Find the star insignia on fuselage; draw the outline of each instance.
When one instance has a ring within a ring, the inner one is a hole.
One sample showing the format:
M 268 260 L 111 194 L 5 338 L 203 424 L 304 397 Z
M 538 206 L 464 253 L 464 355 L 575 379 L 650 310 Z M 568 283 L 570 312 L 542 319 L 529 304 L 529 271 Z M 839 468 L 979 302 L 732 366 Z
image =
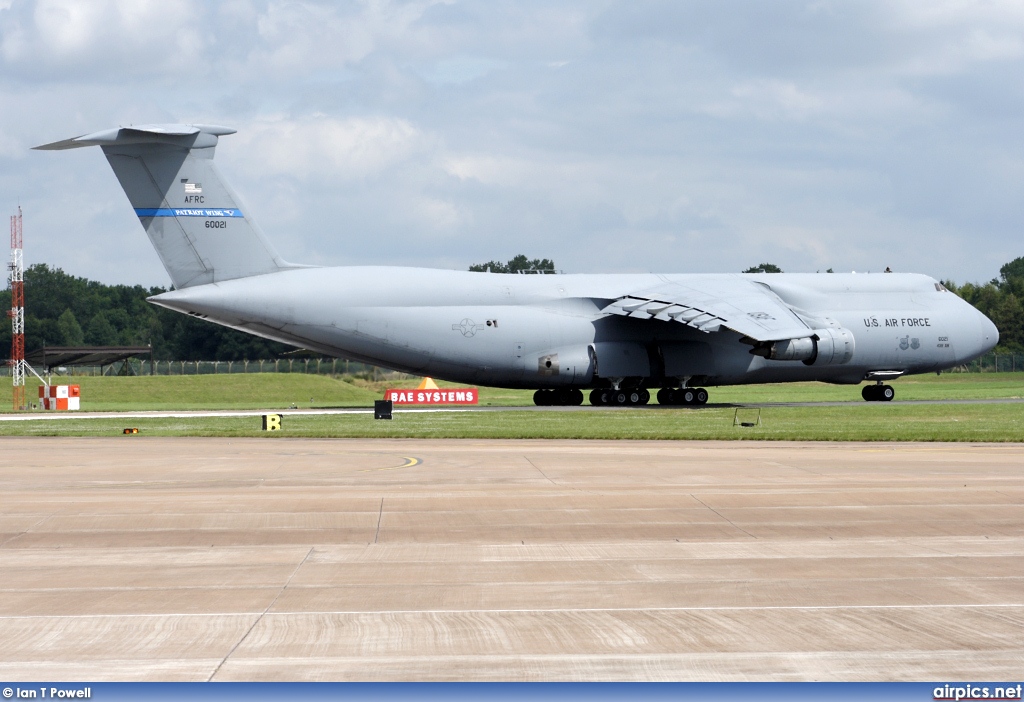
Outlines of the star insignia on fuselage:
M 484 325 L 475 323 L 471 318 L 464 318 L 460 323 L 452 325 L 452 330 L 460 331 L 466 338 L 474 336 L 477 331 L 483 329 Z

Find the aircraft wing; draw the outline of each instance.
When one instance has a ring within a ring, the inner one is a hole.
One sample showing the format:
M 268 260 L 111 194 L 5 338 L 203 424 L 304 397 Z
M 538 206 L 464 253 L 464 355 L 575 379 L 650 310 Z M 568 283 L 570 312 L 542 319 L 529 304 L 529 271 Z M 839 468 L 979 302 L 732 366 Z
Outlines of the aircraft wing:
M 718 331 L 722 326 L 757 341 L 765 342 L 808 337 L 813 333 L 809 326 L 784 302 L 763 284 L 742 277 L 726 278 L 716 276 L 700 279 L 698 287 L 674 281 L 623 296 L 604 308 L 602 312 L 644 319 L 652 319 L 681 323 L 707 333 Z

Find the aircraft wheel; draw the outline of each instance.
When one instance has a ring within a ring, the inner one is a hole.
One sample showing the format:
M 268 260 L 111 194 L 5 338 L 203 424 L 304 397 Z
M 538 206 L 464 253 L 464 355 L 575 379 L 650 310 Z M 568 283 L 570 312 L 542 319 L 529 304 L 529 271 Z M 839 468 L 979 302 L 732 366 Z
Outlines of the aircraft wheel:
M 878 400 L 887 402 L 892 400 L 895 394 L 894 390 L 891 386 L 887 385 L 883 385 L 879 387 L 879 392 L 877 396 Z
M 884 401 L 891 400 L 894 393 L 890 386 L 872 385 L 866 385 L 862 391 L 862 396 L 866 401 L 871 402 Z M 885 391 L 887 388 L 889 392 L 889 396 L 885 398 Z
M 662 388 L 657 391 L 656 398 L 660 405 L 668 405 L 672 404 L 672 389 L 668 388 Z
M 691 405 L 695 404 L 696 398 L 696 392 L 691 388 L 684 388 L 679 391 L 680 403 L 686 405 Z
M 625 404 L 632 406 L 642 404 L 641 400 L 643 396 L 642 391 L 638 389 L 633 389 L 626 391 L 627 399 Z
M 707 403 L 709 397 L 707 389 L 702 388 L 698 388 L 696 391 L 695 403 L 699 405 L 703 405 Z
M 602 389 L 595 389 L 590 392 L 589 398 L 590 404 L 594 406 L 601 406 L 607 404 L 606 399 L 607 391 Z
M 639 389 L 640 397 L 638 404 L 643 405 L 647 405 L 649 402 L 651 397 L 650 392 L 646 389 Z
M 616 392 L 612 393 L 611 398 L 611 403 L 617 406 L 624 406 L 629 404 L 629 394 L 625 391 L 621 390 Z
M 584 400 L 584 395 L 582 390 L 574 388 L 570 392 L 570 401 L 566 404 L 574 406 L 579 406 L 583 404 Z
M 547 406 L 551 404 L 551 398 L 549 392 L 545 390 L 537 390 L 534 394 L 533 400 L 536 406 Z

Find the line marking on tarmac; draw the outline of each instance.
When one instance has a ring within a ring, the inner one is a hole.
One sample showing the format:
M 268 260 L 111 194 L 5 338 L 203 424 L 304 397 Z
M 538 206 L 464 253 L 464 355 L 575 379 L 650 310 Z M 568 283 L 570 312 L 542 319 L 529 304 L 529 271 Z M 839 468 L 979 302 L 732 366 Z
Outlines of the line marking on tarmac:
M 307 615 L 381 615 L 426 614 L 436 615 L 453 614 L 501 614 L 534 613 L 539 614 L 562 613 L 674 612 L 731 611 L 790 611 L 871 610 L 962 609 L 1024 608 L 1024 603 L 979 603 L 972 604 L 864 605 L 836 605 L 804 606 L 797 605 L 769 606 L 638 607 L 634 608 L 571 608 L 477 609 L 384 610 L 305 610 L 266 612 L 265 617 Z M 122 613 L 63 615 L 59 614 L 45 615 L 0 615 L 0 620 L 43 619 L 90 619 L 115 617 L 121 618 L 186 617 L 249 617 L 262 614 L 259 610 L 246 612 L 192 613 Z
M 298 572 L 314 552 L 316 546 L 311 546 L 302 561 L 298 564 L 274 598 L 253 622 L 249 628 L 228 652 L 212 672 L 206 682 L 211 682 L 223 666 L 231 656 L 248 637 L 259 623 L 263 619 L 285 591 Z
M 208 410 L 186 411 L 156 411 L 108 412 L 45 414 L 41 413 L 25 414 L 10 414 L 0 415 L 0 421 L 25 421 L 87 419 L 166 418 L 238 417 L 250 417 L 271 414 L 294 416 L 342 415 L 351 414 L 373 414 L 373 408 L 348 408 L 346 409 L 293 409 L 231 410 L 214 411 Z M 471 410 L 430 408 L 432 409 L 395 410 L 396 413 L 466 412 Z
M 568 411 L 597 411 L 656 410 L 692 412 L 714 409 L 748 408 L 807 407 L 858 407 L 914 405 L 968 405 L 991 404 L 1024 404 L 1024 398 L 991 398 L 986 399 L 908 400 L 885 403 L 866 403 L 858 400 L 844 401 L 738 403 L 712 403 L 699 407 L 664 406 L 656 404 L 615 407 L 611 406 L 490 406 L 411 408 L 394 409 L 395 414 L 496 412 L 507 411 L 553 412 Z M 241 417 L 253 417 L 268 414 L 279 414 L 293 417 L 302 416 L 369 414 L 374 411 L 372 407 L 351 407 L 347 408 L 306 408 L 234 410 L 180 410 L 158 411 L 90 412 L 33 412 L 25 414 L 9 413 L 0 413 L 0 421 L 35 421 L 89 419 Z
M 415 466 L 422 463 L 422 459 L 414 457 L 403 457 L 406 462 L 399 466 L 365 469 L 361 469 L 357 472 L 372 472 L 396 470 Z

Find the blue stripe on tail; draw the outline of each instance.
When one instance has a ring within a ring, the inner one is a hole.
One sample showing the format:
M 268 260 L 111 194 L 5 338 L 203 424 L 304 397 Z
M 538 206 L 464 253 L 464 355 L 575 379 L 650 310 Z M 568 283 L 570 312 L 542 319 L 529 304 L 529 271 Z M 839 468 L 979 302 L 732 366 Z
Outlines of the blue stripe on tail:
M 136 215 L 141 218 L 162 217 L 199 217 L 212 218 L 223 217 L 240 218 L 244 217 L 243 213 L 238 209 L 183 209 L 161 208 L 135 208 Z

